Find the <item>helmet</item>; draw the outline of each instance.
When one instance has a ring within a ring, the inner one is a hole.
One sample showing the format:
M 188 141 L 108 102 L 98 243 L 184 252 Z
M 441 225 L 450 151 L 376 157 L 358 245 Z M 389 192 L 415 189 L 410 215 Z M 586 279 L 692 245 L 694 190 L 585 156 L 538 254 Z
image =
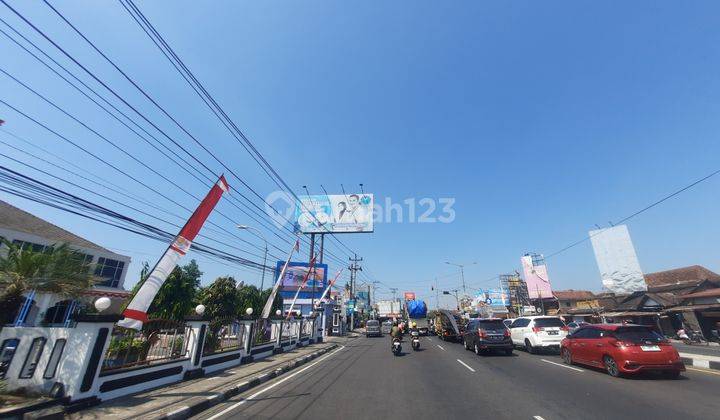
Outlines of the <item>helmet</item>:
M 417 323 L 416 322 L 412 322 L 411 325 L 413 328 L 417 327 Z

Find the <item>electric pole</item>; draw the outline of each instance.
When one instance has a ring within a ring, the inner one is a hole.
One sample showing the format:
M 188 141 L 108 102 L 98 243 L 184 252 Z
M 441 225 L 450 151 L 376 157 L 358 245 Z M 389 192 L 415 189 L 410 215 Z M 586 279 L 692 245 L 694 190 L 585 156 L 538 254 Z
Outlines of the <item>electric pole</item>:
M 354 301 L 353 309 L 351 312 L 350 328 L 351 332 L 354 328 L 354 316 L 356 303 L 355 298 L 355 280 L 357 276 L 357 271 L 362 271 L 362 267 L 357 263 L 362 261 L 364 258 L 358 258 L 356 253 L 353 257 L 348 259 L 352 262 L 351 263 L 348 268 L 350 271 L 350 299 Z

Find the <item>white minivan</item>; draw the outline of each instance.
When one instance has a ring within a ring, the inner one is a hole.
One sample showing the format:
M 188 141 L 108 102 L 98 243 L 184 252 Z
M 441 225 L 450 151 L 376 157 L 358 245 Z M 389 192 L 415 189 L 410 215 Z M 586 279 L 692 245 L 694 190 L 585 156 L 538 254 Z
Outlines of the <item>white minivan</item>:
M 561 318 L 552 316 L 529 316 L 516 318 L 510 326 L 511 338 L 515 346 L 523 347 L 530 353 L 535 353 L 541 349 L 550 349 L 559 351 L 562 339 L 566 337 L 568 333 L 568 328 L 564 323 Z

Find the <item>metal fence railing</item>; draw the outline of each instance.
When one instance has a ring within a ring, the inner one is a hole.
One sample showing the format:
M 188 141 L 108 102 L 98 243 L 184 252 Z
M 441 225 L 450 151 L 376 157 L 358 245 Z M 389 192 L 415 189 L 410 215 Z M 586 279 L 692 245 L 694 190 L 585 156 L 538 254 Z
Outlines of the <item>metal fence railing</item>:
M 141 331 L 115 326 L 102 365 L 101 371 L 105 372 L 124 368 L 149 365 L 175 359 L 183 358 L 188 356 L 188 342 L 192 330 L 182 322 L 170 320 L 155 319 L 145 322 Z
M 207 355 L 227 351 L 240 349 L 244 348 L 245 342 L 245 333 L 246 325 L 233 319 L 226 319 L 212 322 L 209 325 L 209 330 L 203 346 L 203 355 Z
M 254 322 L 253 328 L 253 338 L 252 345 L 257 347 L 266 344 L 271 343 L 276 341 L 277 336 L 277 332 L 279 324 L 273 323 L 267 320 L 259 319 Z
M 303 320 L 301 333 L 301 337 L 307 337 L 311 336 L 313 331 L 314 325 L 314 319 L 310 318 Z

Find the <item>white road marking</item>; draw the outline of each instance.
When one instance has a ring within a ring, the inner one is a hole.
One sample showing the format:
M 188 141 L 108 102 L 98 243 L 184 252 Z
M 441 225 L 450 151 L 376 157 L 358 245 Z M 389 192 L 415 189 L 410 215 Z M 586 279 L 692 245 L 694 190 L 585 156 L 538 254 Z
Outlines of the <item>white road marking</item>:
M 442 346 L 438 345 L 436 346 L 438 347 L 442 350 L 445 350 Z
M 260 390 L 217 414 L 210 417 L 206 420 L 213 420 L 221 417 L 229 412 L 262 394 L 291 379 L 296 376 L 337 353 L 345 348 L 345 346 L 340 346 L 340 348 L 325 356 L 319 359 L 313 363 L 298 371 Z
M 541 359 L 541 361 L 548 363 L 565 368 L 573 370 L 580 372 L 585 372 L 583 371 L 585 370 L 574 367 L 566 365 L 559 363 L 553 362 L 545 359 Z
M 534 416 L 533 415 L 533 419 L 538 420 L 545 420 L 544 418 L 538 415 Z
M 473 372 L 475 372 L 475 370 L 473 368 L 466 364 L 462 361 L 460 359 L 456 359 L 457 361 L 468 369 Z

